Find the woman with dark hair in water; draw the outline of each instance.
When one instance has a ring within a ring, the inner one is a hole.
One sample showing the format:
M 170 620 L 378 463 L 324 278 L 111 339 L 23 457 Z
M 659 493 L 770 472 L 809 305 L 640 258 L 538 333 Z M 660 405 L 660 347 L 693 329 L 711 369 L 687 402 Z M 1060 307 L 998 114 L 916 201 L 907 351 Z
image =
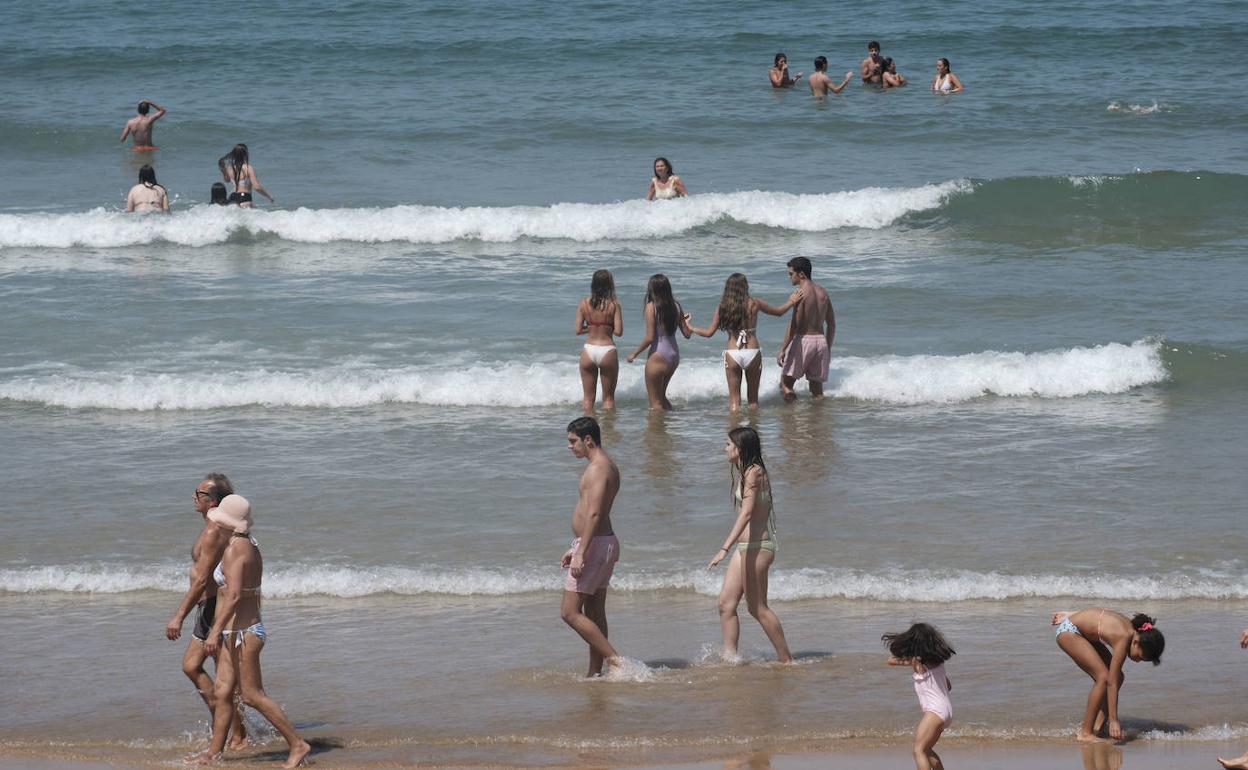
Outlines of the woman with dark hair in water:
M 149 165 L 144 165 L 140 168 L 138 176 L 139 182 L 131 188 L 127 196 L 126 213 L 137 212 L 159 211 L 168 213 L 170 208 L 166 189 L 157 183 L 153 167 Z
M 789 76 L 786 54 L 782 52 L 776 54 L 774 58 L 774 66 L 769 69 L 769 79 L 773 88 L 787 88 L 795 85 L 802 76 L 800 72 L 794 77 Z
M 210 199 L 210 203 L 216 205 L 228 205 L 229 201 L 227 189 L 224 184 L 220 182 L 216 182 L 211 186 Z
M 649 351 L 645 366 L 645 381 L 650 410 L 671 410 L 672 406 L 666 395 L 668 384 L 679 364 L 680 358 L 675 332 L 679 329 L 687 340 L 691 335 L 689 317 L 674 298 L 668 277 L 660 273 L 650 277 L 643 309 L 646 326 L 646 336 L 626 360 L 631 364 L 641 352 L 649 346 Z
M 932 81 L 931 90 L 936 93 L 945 94 L 957 93 L 964 90 L 963 85 L 957 76 L 952 73 L 949 60 L 943 57 L 937 60 L 936 73 Z
M 907 84 L 907 80 L 897 72 L 895 61 L 890 57 L 883 60 L 881 76 L 881 81 L 884 89 L 894 88 L 903 86 Z
M 593 274 L 591 282 L 591 294 L 578 304 L 575 322 L 575 334 L 588 334 L 587 342 L 582 347 L 579 365 L 583 389 L 583 407 L 586 412 L 593 412 L 598 380 L 601 374 L 603 409 L 613 409 L 615 404 L 615 390 L 619 372 L 618 355 L 613 338 L 623 334 L 622 312 L 615 294 L 613 276 L 608 270 L 600 269 Z
M 706 566 L 712 569 L 725 558 L 729 558 L 718 600 L 718 607 L 726 659 L 737 658 L 740 627 L 737 610 L 742 596 L 746 599 L 749 614 L 757 620 L 775 649 L 780 662 L 789 663 L 793 660 L 780 620 L 767 604 L 768 574 L 778 551 L 771 486 L 761 451 L 761 438 L 753 428 L 739 427 L 730 431 L 724 450 L 730 469 L 733 503 L 737 516 L 724 544 Z
M 228 202 L 247 209 L 252 207 L 252 190 L 259 192 L 272 202 L 276 202 L 274 198 L 260 183 L 254 168 L 250 163 L 248 149 L 245 144 L 239 143 L 217 162 L 225 182 L 234 185 L 234 190 L 229 196 Z
M 665 199 L 688 196 L 688 192 L 682 180 L 675 174 L 671 163 L 665 157 L 658 157 L 653 164 L 653 176 L 646 196 L 648 200 Z

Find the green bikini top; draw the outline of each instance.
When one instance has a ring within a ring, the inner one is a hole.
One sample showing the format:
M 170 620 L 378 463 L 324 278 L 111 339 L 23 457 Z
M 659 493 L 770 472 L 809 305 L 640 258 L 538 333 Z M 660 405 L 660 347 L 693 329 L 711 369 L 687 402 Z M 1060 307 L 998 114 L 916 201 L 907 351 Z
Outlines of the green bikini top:
M 766 506 L 768 510 L 768 519 L 767 526 L 768 538 L 774 541 L 778 542 L 776 534 L 774 506 L 771 492 L 769 484 L 767 486 L 760 489 L 757 494 L 759 503 Z M 740 485 L 734 483 L 733 494 L 735 504 L 738 508 L 742 505 L 743 501 Z

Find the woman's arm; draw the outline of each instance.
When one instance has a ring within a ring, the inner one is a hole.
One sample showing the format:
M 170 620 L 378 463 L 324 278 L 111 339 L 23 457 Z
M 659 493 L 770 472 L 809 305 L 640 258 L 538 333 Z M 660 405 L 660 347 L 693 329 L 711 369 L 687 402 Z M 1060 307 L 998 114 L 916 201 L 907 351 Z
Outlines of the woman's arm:
M 655 331 L 655 316 L 653 303 L 647 302 L 644 308 L 644 313 L 646 326 L 645 337 L 633 352 L 627 356 L 627 362 L 632 363 L 639 354 L 653 343 Z
M 275 202 L 275 200 L 271 194 L 263 187 L 259 181 L 254 168 L 249 166 L 249 175 L 252 188 L 262 194 L 271 202 Z
M 772 316 L 782 316 L 790 310 L 804 296 L 802 291 L 799 287 L 790 295 L 784 304 L 779 307 L 773 306 L 758 298 L 752 298 L 760 311 Z
M 1108 717 L 1108 728 L 1110 737 L 1116 740 L 1120 739 L 1122 734 L 1121 727 L 1118 717 L 1118 706 L 1119 684 L 1123 665 L 1126 659 L 1131 640 L 1132 634 L 1128 631 L 1121 640 L 1113 645 L 1111 660 L 1108 669 L 1108 681 L 1105 682 Z
M 688 191 L 680 177 L 674 175 L 673 177 L 675 188 L 681 197 L 686 197 L 689 195 Z
M 618 301 L 614 301 L 614 317 L 613 336 L 618 337 L 622 336 L 624 329 L 622 317 L 622 310 Z
M 687 340 L 692 336 L 692 327 L 690 326 L 691 314 L 685 313 L 682 308 L 677 302 L 678 318 L 678 327 Z
M 949 93 L 955 93 L 962 92 L 965 88 L 957 76 L 950 73 L 949 77 L 953 87 L 952 88 Z
M 127 199 L 125 209 L 126 213 L 133 213 L 135 210 L 134 194 L 134 190 L 135 189 L 131 188 L 127 195 Z
M 773 88 L 778 88 L 783 87 L 784 71 L 774 67 L 769 69 L 768 76 L 769 74 L 769 79 Z
M 690 327 L 692 332 L 701 336 L 709 338 L 715 334 L 719 327 L 719 309 L 717 307 L 708 326 L 703 328 L 701 327 Z
M 574 334 L 578 335 L 588 334 L 589 328 L 584 310 L 586 302 L 583 298 L 578 304 L 575 316 Z
M 167 190 L 162 189 L 161 193 L 160 204 L 161 211 L 165 213 L 170 213 L 170 206 L 168 198 Z
M 241 594 L 241 589 L 243 578 L 243 560 L 236 558 L 227 566 L 223 564 L 222 569 L 226 584 L 218 590 L 218 601 L 215 613 L 215 621 L 205 640 L 205 651 L 210 655 L 215 655 L 219 645 L 222 632 L 226 623 L 233 619 Z
M 646 200 L 653 201 L 655 196 L 655 185 L 653 177 L 648 186 L 646 197 Z
M 715 567 L 731 550 L 738 541 L 748 525 L 753 513 L 759 482 L 759 477 L 760 472 L 755 465 L 746 471 L 746 488 L 743 495 L 740 512 L 734 523 L 724 544 L 708 564 L 708 569 Z

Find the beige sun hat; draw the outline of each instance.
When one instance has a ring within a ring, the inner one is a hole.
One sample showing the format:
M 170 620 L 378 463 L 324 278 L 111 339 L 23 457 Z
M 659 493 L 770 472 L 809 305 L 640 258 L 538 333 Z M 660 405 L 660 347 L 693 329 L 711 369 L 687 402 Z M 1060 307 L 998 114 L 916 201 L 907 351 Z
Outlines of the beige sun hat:
M 248 533 L 252 526 L 251 507 L 247 499 L 237 494 L 231 494 L 223 498 L 217 507 L 211 508 L 207 513 L 207 519 L 220 527 L 231 529 L 236 533 Z

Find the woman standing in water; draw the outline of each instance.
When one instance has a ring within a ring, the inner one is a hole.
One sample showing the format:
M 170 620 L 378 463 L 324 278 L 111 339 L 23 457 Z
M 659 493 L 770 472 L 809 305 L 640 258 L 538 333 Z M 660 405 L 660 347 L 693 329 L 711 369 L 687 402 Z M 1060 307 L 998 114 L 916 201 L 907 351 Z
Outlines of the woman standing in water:
M 250 163 L 248 149 L 245 144 L 239 143 L 217 162 L 225 182 L 234 185 L 234 191 L 230 193 L 228 202 L 244 208 L 251 208 L 253 204 L 252 190 L 261 193 L 271 202 L 275 202 L 274 198 L 260 183 L 254 168 Z
M 943 57 L 937 60 L 936 73 L 932 81 L 931 90 L 937 93 L 946 94 L 957 93 L 963 91 L 963 86 L 958 77 L 951 72 L 949 60 Z
M 724 353 L 730 412 L 738 411 L 741 404 L 740 388 L 743 375 L 746 382 L 748 403 L 751 408 L 757 408 L 762 366 L 760 347 L 756 333 L 757 319 L 760 311 L 773 316 L 783 316 L 803 295 L 798 288 L 781 307 L 775 307 L 750 295 L 748 281 L 743 273 L 733 273 L 726 279 L 720 303 L 706 328 L 693 327 L 690 331 L 704 337 L 712 337 L 719 328 L 728 334 L 727 348 Z
M 615 390 L 618 378 L 618 354 L 614 342 L 614 337 L 623 335 L 622 311 L 616 297 L 613 276 L 608 270 L 600 269 L 593 274 L 591 282 L 591 294 L 579 302 L 576 313 L 575 330 L 576 335 L 588 334 L 588 338 L 580 353 L 580 372 L 583 389 L 583 408 L 587 413 L 593 411 L 599 377 L 601 376 L 603 409 L 613 409 L 615 405 Z
M 649 280 L 643 310 L 646 326 L 646 336 L 638 346 L 626 359 L 631 364 L 641 352 L 649 346 L 649 352 L 645 366 L 645 380 L 650 410 L 671 410 L 672 406 L 666 395 L 667 387 L 680 361 L 679 350 L 674 333 L 679 329 L 687 340 L 691 335 L 689 317 L 674 298 L 668 278 L 662 273 L 653 275 Z
M 168 213 L 170 209 L 166 189 L 157 183 L 154 168 L 150 165 L 143 165 L 140 169 L 138 175 L 139 182 L 130 189 L 127 196 L 126 213 L 156 211 Z
M 727 555 L 730 559 L 718 599 L 718 606 L 724 645 L 724 658 L 737 659 L 740 628 L 737 609 L 743 594 L 750 615 L 757 620 L 775 649 L 780 662 L 789 663 L 793 660 L 779 619 L 767 604 L 768 574 L 778 549 L 770 481 L 762 458 L 760 437 L 753 428 L 739 427 L 729 432 L 724 451 L 731 468 L 732 490 L 736 519 L 723 545 L 707 566 L 712 569 Z
M 213 696 L 216 701 L 211 746 L 198 760 L 198 764 L 214 764 L 223 752 L 233 710 L 233 701 L 236 685 L 241 693 L 242 701 L 261 713 L 287 741 L 290 751 L 283 768 L 293 768 L 304 762 L 312 747 L 301 738 L 279 704 L 265 693 L 259 659 L 267 637 L 261 617 L 261 590 L 263 562 L 257 543 L 250 535 L 250 504 L 239 495 L 229 495 L 207 514 L 209 521 L 234 532 L 213 577 L 220 587 L 215 622 L 205 641 L 205 651 L 211 656 L 223 651 L 219 657 Z
M 663 157 L 655 158 L 653 166 L 654 173 L 647 194 L 647 200 L 664 199 L 669 199 L 688 196 L 688 192 L 682 180 L 675 175 L 670 161 Z

